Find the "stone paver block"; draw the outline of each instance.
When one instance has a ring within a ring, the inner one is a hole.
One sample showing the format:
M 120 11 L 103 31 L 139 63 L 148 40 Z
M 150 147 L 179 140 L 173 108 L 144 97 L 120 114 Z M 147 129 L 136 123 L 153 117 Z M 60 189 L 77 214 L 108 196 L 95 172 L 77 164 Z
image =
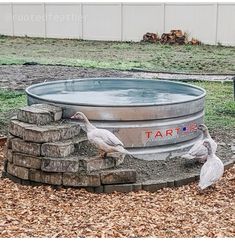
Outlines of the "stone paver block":
M 83 190 L 84 188 L 87 192 L 94 193 L 94 191 L 95 187 L 82 187 Z
M 65 127 L 61 129 L 61 139 L 70 139 L 76 137 L 80 132 L 80 126 L 77 124 L 71 123 L 63 126 Z
M 142 190 L 142 184 L 140 183 L 133 183 L 132 186 L 132 191 L 138 191 Z
M 99 186 L 94 188 L 94 192 L 100 194 L 98 193 L 103 193 L 104 191 L 104 186 L 100 185 L 102 186 Z
M 78 136 L 74 138 L 73 137 L 73 141 L 74 145 L 78 145 L 83 142 L 88 141 L 87 136 L 83 134 L 82 136 L 80 132 L 79 136 Z M 80 131 L 82 131 L 81 129 Z
M 194 177 L 195 181 L 199 180 L 200 178 L 200 174 L 196 173 L 198 174 L 194 174 Z
M 29 124 L 16 120 L 15 121 L 14 119 L 10 121 L 9 128 L 9 133 L 13 135 L 18 137 L 23 138 L 23 136 L 26 126 L 27 128 L 32 126 L 33 125 Z
M 7 178 L 7 174 L 8 174 L 5 169 L 2 171 L 2 173 L 0 177 L 1 178 Z
M 57 106 L 46 104 L 32 104 L 34 105 L 30 105 L 36 108 L 38 108 L 42 110 L 46 110 L 52 114 L 53 116 L 53 120 L 55 121 L 59 121 L 62 117 L 62 108 Z
M 6 147 L 9 149 L 12 149 L 12 140 L 15 139 L 15 136 L 14 136 L 9 133 L 7 137 Z
M 43 183 L 41 182 L 32 181 L 28 180 L 30 181 L 30 185 L 34 187 L 37 187 L 43 185 Z
M 6 153 L 6 157 L 9 162 L 12 163 L 13 161 L 13 153 L 11 149 L 7 149 Z
M 143 190 L 151 192 L 154 192 L 162 188 L 167 187 L 167 183 L 166 181 L 150 180 L 148 181 L 147 181 L 143 183 L 142 182 L 142 186 Z
M 23 134 L 23 139 L 26 141 L 38 142 L 39 143 L 50 142 L 57 141 L 61 139 L 61 133 L 59 128 L 57 127 L 59 126 L 40 126 L 40 127 L 35 125 L 28 128 L 25 128 L 25 132 Z
M 100 182 L 100 178 L 99 174 L 87 174 L 69 173 L 63 173 L 63 185 L 66 186 L 84 187 L 89 186 L 94 187 L 98 187 L 102 184 Z
M 22 185 L 26 185 L 29 186 L 31 184 L 29 180 L 23 180 L 22 178 L 21 183 Z
M 235 163 L 235 155 L 233 155 L 229 161 L 225 163 L 224 164 L 224 169 L 226 170 L 233 166 Z
M 18 120 L 28 123 L 40 125 L 44 125 L 52 122 L 60 120 L 62 116 L 62 108 L 46 104 L 35 104 L 33 105 L 24 107 L 19 109 L 18 114 L 17 116 Z
M 102 171 L 101 174 L 101 183 L 104 184 L 117 184 L 128 183 L 132 183 L 136 182 L 136 171 L 132 169 L 122 169 L 118 170 L 114 170 Z
M 24 107 L 19 110 L 17 116 L 18 120 L 24 122 L 32 124 L 43 125 L 48 124 L 54 121 L 53 118 L 53 117 L 50 112 L 48 112 L 45 110 L 38 109 L 34 107 L 30 106 L 26 106 L 28 107 Z
M 116 163 L 116 160 L 113 158 L 107 158 L 103 159 L 98 157 L 94 157 L 90 158 L 87 158 L 83 160 L 82 165 L 83 163 L 83 168 L 87 171 L 94 171 L 106 169 L 115 167 Z
M 17 166 L 11 163 L 8 163 L 7 168 L 7 172 L 12 175 L 18 178 L 28 180 L 29 176 L 29 169 L 23 167 Z
M 3 171 L 7 172 L 7 167 L 8 163 L 9 163 L 7 159 L 6 158 L 3 162 Z
M 167 187 L 174 187 L 174 180 L 167 180 Z
M 36 182 L 49 184 L 54 185 L 61 185 L 62 183 L 62 174 L 60 173 L 55 173 L 45 172 L 38 170 L 30 169 L 29 176 L 29 180 L 32 181 Z
M 74 152 L 74 145 L 72 141 L 73 140 L 68 140 L 64 141 L 51 143 L 46 143 L 42 144 L 41 150 L 42 156 L 51 157 L 64 157 L 68 156 Z
M 14 176 L 7 172 L 6 171 L 3 175 L 2 173 L 2 178 L 7 178 L 16 183 L 21 184 L 22 180 L 23 179 L 18 178 L 15 176 Z
M 40 169 L 41 167 L 42 161 L 40 157 L 33 156 L 25 154 L 19 153 L 13 153 L 13 162 L 15 165 L 24 167 L 29 168 Z
M 34 125 L 34 126 L 27 127 L 24 129 L 23 138 L 26 141 L 30 141 L 40 143 L 52 142 L 59 141 L 65 139 L 69 139 L 74 137 L 78 135 L 80 131 L 80 126 L 76 124 L 67 124 L 63 125 L 52 125 L 38 126 Z
M 174 182 L 175 187 L 177 187 L 188 184 L 188 183 L 193 182 L 196 180 L 195 175 L 192 175 L 192 177 L 183 177 L 176 180 Z
M 123 193 L 127 192 L 131 192 L 133 189 L 133 188 L 132 184 L 120 184 L 116 185 L 104 185 L 104 192 L 106 193 L 119 192 L 123 192 Z
M 80 168 L 80 161 L 78 157 L 69 157 L 59 158 L 43 157 L 42 160 L 41 170 L 49 172 L 78 172 Z
M 19 152 L 36 156 L 40 156 L 41 152 L 41 145 L 37 143 L 29 142 L 23 140 L 18 138 L 16 138 L 12 140 L 12 150 L 15 152 Z

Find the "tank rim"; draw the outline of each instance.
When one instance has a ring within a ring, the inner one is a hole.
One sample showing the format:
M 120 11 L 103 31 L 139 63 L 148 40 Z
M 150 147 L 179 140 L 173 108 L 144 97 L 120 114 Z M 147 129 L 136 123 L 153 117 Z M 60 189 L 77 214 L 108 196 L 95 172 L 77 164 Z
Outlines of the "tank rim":
M 161 106 L 179 104 L 187 103 L 201 99 L 205 97 L 206 95 L 206 90 L 200 87 L 191 84 L 180 82 L 182 81 L 176 81 L 160 79 L 154 78 L 156 79 L 151 79 L 129 78 L 123 78 L 109 77 L 105 77 L 103 78 L 86 78 L 61 80 L 45 82 L 34 84 L 26 88 L 25 91 L 27 94 L 29 96 L 45 102 L 48 102 L 56 104 L 62 104 L 74 106 L 78 106 L 99 107 L 110 107 L 115 108 L 122 107 L 146 107 Z M 89 81 L 97 81 L 101 80 L 105 81 L 112 80 L 112 79 L 126 81 L 130 80 L 131 81 L 158 81 L 178 84 L 196 89 L 202 91 L 202 94 L 185 101 L 172 102 L 158 103 L 135 104 L 126 104 L 121 105 L 119 104 L 115 105 L 101 104 L 77 103 L 66 101 L 56 101 L 51 99 L 43 98 L 37 95 L 30 92 L 31 89 L 39 86 L 52 85 L 56 83 L 70 82 Z

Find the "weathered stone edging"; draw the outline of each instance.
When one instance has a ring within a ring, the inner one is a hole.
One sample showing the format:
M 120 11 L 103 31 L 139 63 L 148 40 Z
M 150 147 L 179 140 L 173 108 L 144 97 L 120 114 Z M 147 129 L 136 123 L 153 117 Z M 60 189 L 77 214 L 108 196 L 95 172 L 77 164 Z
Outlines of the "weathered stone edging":
M 122 163 L 124 158 L 123 156 L 118 158 L 110 157 L 104 159 L 96 156 L 90 157 L 81 153 L 80 149 L 84 142 L 86 149 L 92 148 L 90 143 L 85 139 L 78 124 L 69 122 L 60 122 L 62 115 L 62 111 L 60 108 L 41 104 L 23 108 L 19 110 L 18 117 L 11 120 L 7 145 L 6 159 L 4 163 L 4 170 L 1 177 L 6 177 L 18 183 L 25 185 L 37 185 L 48 184 L 57 187 L 71 187 L 84 188 L 89 191 L 98 193 L 125 192 L 144 190 L 151 192 L 157 191 L 159 189 L 167 187 L 178 187 L 189 183 L 198 180 L 199 176 L 199 172 L 192 175 L 182 177 L 178 179 L 150 180 L 141 183 L 137 182 L 137 177 L 136 170 L 132 169 L 122 169 L 117 166 Z M 231 160 L 224 165 L 226 169 L 233 165 L 235 161 L 234 155 Z M 234 145 L 231 152 L 235 152 Z
M 132 192 L 143 190 L 151 192 L 154 192 L 160 189 L 168 187 L 177 187 L 188 184 L 192 182 L 197 181 L 199 178 L 199 174 L 195 174 L 194 176 L 182 178 L 176 180 L 162 181 L 154 180 L 148 181 L 141 183 L 136 183 L 114 184 L 104 185 L 106 184 L 101 184 L 98 186 L 85 186 L 85 184 L 82 184 L 77 187 L 85 189 L 88 191 L 91 192 L 99 193 L 126 192 Z M 62 186 L 61 182 L 57 182 L 56 183 L 54 179 L 54 184 L 51 184 L 49 179 L 44 181 L 48 181 L 43 183 L 41 182 L 32 181 L 21 179 L 10 174 L 5 171 L 2 173 L 2 177 L 11 179 L 13 181 L 20 184 L 25 185 L 33 185 L 31 186 L 37 185 L 50 184 L 57 188 L 60 187 L 74 187 L 72 183 L 63 185 Z M 235 160 L 231 160 L 225 164 L 225 169 L 227 169 L 234 165 L 235 161 Z M 56 181 L 60 181 L 59 179 Z

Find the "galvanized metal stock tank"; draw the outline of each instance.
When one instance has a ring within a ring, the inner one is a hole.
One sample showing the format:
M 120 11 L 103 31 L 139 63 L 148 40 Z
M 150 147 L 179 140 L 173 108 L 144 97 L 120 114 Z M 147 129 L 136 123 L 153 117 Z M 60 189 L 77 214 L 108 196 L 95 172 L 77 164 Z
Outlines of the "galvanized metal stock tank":
M 156 159 L 163 159 L 170 156 L 179 155 L 192 146 L 197 140 L 201 138 L 200 133 L 197 129 L 197 125 L 203 122 L 205 97 L 206 93 L 204 89 L 191 85 L 179 82 L 162 80 L 142 79 L 93 78 L 89 79 L 64 80 L 37 84 L 31 86 L 26 89 L 29 105 L 37 103 L 47 103 L 63 107 L 63 114 L 64 118 L 70 118 L 75 112 L 80 111 L 84 113 L 92 123 L 101 128 L 105 128 L 110 130 L 123 141 L 124 145 L 136 156 L 147 160 Z

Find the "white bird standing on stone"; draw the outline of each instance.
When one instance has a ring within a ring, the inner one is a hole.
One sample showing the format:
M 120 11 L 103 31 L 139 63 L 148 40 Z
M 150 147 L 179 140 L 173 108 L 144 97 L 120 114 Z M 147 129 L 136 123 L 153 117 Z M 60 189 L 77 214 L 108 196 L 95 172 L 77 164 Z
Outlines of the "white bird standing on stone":
M 212 146 L 210 140 L 206 140 L 203 142 L 203 146 L 208 150 L 208 155 L 207 160 L 202 167 L 200 173 L 200 177 L 199 186 L 202 190 L 210 186 L 216 182 L 223 176 L 224 170 L 224 165 L 220 159 L 214 154 L 212 150 Z
M 202 140 L 197 141 L 193 146 L 188 152 L 188 153 L 182 156 L 182 158 L 189 159 L 189 160 L 194 159 L 195 159 L 202 162 L 205 161 L 206 161 L 208 155 L 208 151 L 206 147 L 203 144 L 204 141 L 207 140 L 210 142 L 212 150 L 212 154 L 213 152 L 215 154 L 217 149 L 217 145 L 216 143 L 211 137 L 209 133 L 208 129 L 205 124 L 200 124 L 198 128 L 198 129 L 202 131 L 203 135 L 203 136 Z
M 105 129 L 99 129 L 97 128 L 89 122 L 88 118 L 81 112 L 77 112 L 70 118 L 73 119 L 79 119 L 84 121 L 86 129 L 87 135 L 88 140 L 98 148 L 101 152 L 101 157 L 104 158 L 106 157 L 108 153 L 114 153 L 116 152 L 124 154 L 130 154 L 124 147 L 124 145 L 114 134 L 109 131 Z

